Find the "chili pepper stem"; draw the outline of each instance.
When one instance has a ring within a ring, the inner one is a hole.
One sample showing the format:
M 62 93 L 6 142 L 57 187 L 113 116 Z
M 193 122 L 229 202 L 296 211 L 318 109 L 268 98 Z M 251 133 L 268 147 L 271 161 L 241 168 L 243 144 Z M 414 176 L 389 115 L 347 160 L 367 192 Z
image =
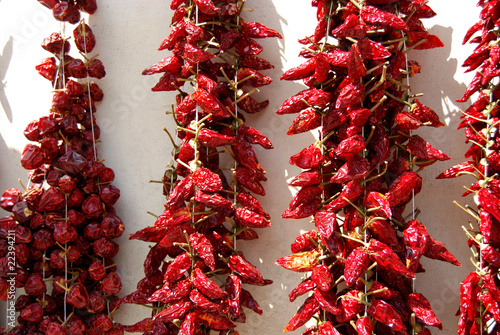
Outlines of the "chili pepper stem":
M 220 254 L 218 254 L 218 257 L 226 264 L 228 264 L 228 261 Z
M 223 148 L 228 155 L 234 160 L 236 161 L 236 159 L 232 152 L 225 146 L 223 146 Z
M 482 246 L 482 241 L 477 239 L 477 236 L 479 235 L 473 236 L 470 232 L 472 231 L 468 229 L 463 226 L 462 227 L 462 228 L 467 236 L 470 238 L 474 239 L 476 242 L 477 243 L 481 246 Z
M 383 65 L 382 70 L 382 74 L 378 83 L 378 85 L 382 85 L 386 80 L 387 74 L 387 70 L 388 66 L 387 65 Z
M 320 46 L 315 42 L 308 36 L 305 38 L 319 50 L 321 50 L 321 46 Z M 312 53 L 316 53 L 319 51 L 316 51 L 310 50 L 314 52 Z
M 237 86 L 234 81 L 230 79 L 227 75 L 225 71 L 221 66 L 220 69 L 220 70 L 224 77 L 227 81 L 233 91 L 237 92 L 239 90 Z
M 249 75 L 246 77 L 242 79 L 237 81 L 236 84 L 236 85 L 240 85 L 242 83 L 255 77 L 257 76 L 254 74 L 250 74 L 252 75 Z
M 410 107 L 411 109 L 412 105 L 412 104 L 407 101 L 401 99 L 387 92 L 386 91 L 387 96 L 388 96 L 392 99 L 398 102 L 406 105 Z
M 235 115 L 232 111 L 227 105 L 226 108 L 226 109 L 231 116 L 235 119 L 237 123 L 237 127 L 239 127 L 239 125 L 244 124 L 243 120 Z
M 370 217 L 370 218 L 363 227 L 363 231 L 367 229 L 374 221 L 380 220 L 384 220 L 387 218 L 381 217 Z
M 179 130 L 184 131 L 192 134 L 195 135 L 197 134 L 196 131 L 182 127 L 179 127 L 178 125 L 177 130 Z
M 337 236 L 340 236 L 344 238 L 349 239 L 356 242 L 361 244 L 365 246 L 366 247 L 368 247 L 368 243 L 365 242 L 361 240 L 350 236 L 342 233 L 336 233 Z
M 315 246 L 316 247 L 320 244 L 310 236 L 308 234 L 307 236 L 308 240 L 310 240 Z
M 382 45 L 389 44 L 391 44 L 403 41 L 408 41 L 408 38 L 406 36 L 396 39 L 384 41 L 381 42 Z
M 365 140 L 365 145 L 369 145 L 368 144 L 372 138 L 374 134 L 375 129 L 376 129 L 375 125 L 372 125 L 369 136 L 368 137 L 366 141 Z
M 461 209 L 478 221 L 480 221 L 480 219 L 475 213 L 471 212 L 467 209 L 459 204 L 457 201 L 453 201 L 454 204 L 456 205 Z
M 389 62 L 383 62 L 385 63 L 381 63 L 373 67 L 366 71 L 367 76 L 369 74 L 370 74 L 375 71 L 379 69 L 380 67 L 389 65 Z M 371 77 L 374 78 L 376 77 Z
M 62 328 L 63 326 L 64 328 L 74 314 L 74 312 L 72 312 L 65 318 L 67 319 L 63 322 L 61 324 Z
M 336 132 L 334 131 L 332 131 L 324 137 L 321 141 L 316 142 L 315 146 L 320 149 L 321 149 L 321 145 L 322 147 L 324 143 L 332 136 L 336 134 Z
M 382 85 L 380 84 L 382 83 L 378 82 L 376 84 L 367 91 L 365 93 L 365 97 L 369 96 L 369 95 L 379 87 Z M 370 84 L 377 79 L 373 76 L 370 80 L 369 79 L 365 85 L 366 86 Z
M 223 245 L 224 244 L 230 249 L 234 252 L 237 252 L 233 247 L 228 241 L 223 241 Z
M 385 166 L 383 171 L 376 175 L 361 181 L 362 186 L 363 185 L 369 182 L 382 176 L 387 172 L 388 168 L 388 163 L 389 162 L 385 161 Z
M 244 99 L 252 94 L 260 92 L 260 90 L 256 88 L 254 88 L 254 89 L 246 93 L 233 102 L 231 103 L 234 105 L 235 105 Z
M 356 209 L 362 218 L 367 218 L 366 211 L 362 210 L 361 208 L 357 206 L 353 203 L 348 198 L 344 197 L 343 199 Z
M 367 306 L 371 306 L 371 303 L 370 303 L 366 301 L 361 298 L 347 295 L 343 295 L 343 296 L 339 298 L 344 299 L 350 299 L 355 300 Z M 362 296 L 364 295 L 363 293 Z
M 354 0 L 350 0 L 351 3 L 359 10 L 363 9 L 362 8 L 360 4 L 356 1 Z
M 394 83 L 394 84 L 409 90 L 411 90 L 411 87 L 390 77 L 386 78 L 391 82 Z
M 195 169 L 181 160 L 179 157 L 176 161 L 180 164 L 182 165 L 191 171 L 193 172 L 197 169 Z
M 428 39 L 423 39 L 421 40 L 410 47 L 405 49 L 405 50 L 401 51 L 406 54 L 418 46 L 428 41 L 426 40 Z
M 174 104 L 171 104 L 172 113 L 173 117 L 173 119 L 177 127 L 178 128 L 183 126 L 178 122 L 175 110 Z M 165 113 L 168 114 L 168 112 Z
M 363 294 L 363 296 L 367 296 L 380 293 L 387 291 L 389 288 L 387 287 L 386 287 L 376 290 L 368 292 Z
M 366 34 L 378 34 L 383 33 L 386 31 L 383 29 L 379 29 L 375 30 L 370 30 L 366 31 Z
M 211 212 L 211 213 L 207 215 L 202 218 L 201 218 L 195 222 L 195 225 L 197 225 L 202 222 L 208 219 L 213 216 L 217 215 L 217 213 L 215 212 Z
M 227 236 L 231 238 L 232 239 L 233 239 L 238 235 L 243 232 L 249 229 L 249 227 L 240 226 L 237 230 L 235 230 L 234 234 L 229 235 Z
M 412 327 L 412 330 L 416 333 L 420 327 L 418 326 L 416 322 L 416 318 L 415 313 L 412 313 L 410 317 L 410 323 Z
M 71 291 L 70 290 L 68 287 L 64 286 L 59 282 L 54 283 L 57 284 L 59 286 L 67 292 Z
M 385 95 L 369 110 L 372 112 L 376 110 L 382 103 L 384 103 L 387 98 L 387 96 Z
M 170 133 L 165 126 L 163 129 L 167 134 L 175 150 L 178 150 L 179 146 L 177 145 L 176 144 Z
M 354 44 L 356 44 L 358 41 L 355 39 L 351 37 L 345 37 L 346 39 L 347 40 L 353 43 Z
M 157 219 L 159 218 L 159 216 L 149 211 L 147 211 L 147 214 L 151 215 Z

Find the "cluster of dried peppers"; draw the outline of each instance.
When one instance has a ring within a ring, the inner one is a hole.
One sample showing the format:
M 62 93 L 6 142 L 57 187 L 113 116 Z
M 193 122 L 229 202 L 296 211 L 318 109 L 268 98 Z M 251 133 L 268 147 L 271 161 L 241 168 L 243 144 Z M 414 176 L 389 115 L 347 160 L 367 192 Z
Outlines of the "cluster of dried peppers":
M 124 226 L 113 207 L 120 195 L 119 190 L 111 184 L 115 173 L 98 160 L 95 144 L 99 137 L 99 128 L 95 121 L 96 102 L 103 100 L 103 91 L 90 78 L 100 79 L 106 75 L 101 61 L 88 55 L 94 48 L 96 40 L 91 29 L 80 16 L 81 12 L 92 14 L 97 8 L 95 1 L 39 1 L 52 10 L 56 20 L 78 25 L 73 29 L 73 41 L 83 59 L 70 56 L 70 38 L 63 36 L 66 26 L 43 40 L 42 48 L 54 55 L 35 67 L 38 73 L 51 82 L 54 90 L 49 114 L 29 123 L 23 134 L 33 143 L 27 144 L 22 153 L 21 164 L 29 173 L 29 187 L 23 191 L 13 188 L 5 191 L 0 199 L 0 207 L 12 214 L 0 220 L 0 274 L 1 300 L 7 300 L 6 292 L 11 293 L 11 285 L 24 289 L 24 294 L 8 301 L 8 309 L 15 303 L 15 311 L 19 312 L 16 326 L 1 332 L 7 334 L 123 334 L 121 328 L 113 323 L 111 314 L 117 305 L 122 283 L 112 258 L 117 254 L 119 247 L 113 240 L 123 234 Z
M 408 78 L 419 72 L 420 66 L 406 57 L 411 49 L 426 49 L 443 46 L 439 38 L 426 32 L 421 20 L 436 15 L 424 0 L 369 0 L 365 1 L 313 0 L 312 5 L 316 7 L 318 23 L 313 35 L 298 41 L 305 46 L 300 55 L 307 61 L 283 73 L 282 80 L 303 80 L 307 88 L 286 100 L 276 113 L 281 114 L 299 114 L 287 132 L 291 135 L 319 129 L 319 140 L 290 158 L 290 163 L 304 170 L 288 184 L 300 188 L 281 217 L 299 219 L 313 216 L 316 229 L 300 235 L 291 246 L 293 254 L 279 259 L 276 263 L 289 270 L 306 273 L 305 278 L 289 295 L 291 302 L 305 293 L 309 295 L 283 331 L 293 331 L 310 321 L 304 334 L 430 334 L 428 326 L 443 328 L 426 298 L 414 290 L 413 280 L 418 272 L 423 271 L 420 260 L 423 256 L 460 265 L 443 244 L 430 236 L 425 226 L 417 220 L 415 207 L 407 216 L 404 210 L 422 188 L 422 179 L 418 173 L 426 166 L 449 158 L 412 131 L 422 126 L 439 127 L 443 125 L 435 112 L 421 103 L 410 91 Z
M 122 302 L 153 306 L 152 316 L 123 329 L 129 332 L 142 332 L 146 334 L 207 334 L 214 330 L 224 334 L 237 334 L 235 322 L 245 322 L 244 306 L 262 315 L 262 309 L 242 284 L 265 285 L 272 283 L 235 248 L 237 239 L 252 240 L 259 237 L 254 229 L 271 226 L 269 217 L 253 194 L 266 195 L 261 182 L 266 180 L 264 169 L 260 165 L 252 145 L 257 144 L 266 149 L 274 148 L 269 139 L 255 129 L 246 125 L 241 111 L 252 114 L 259 112 L 268 105 L 268 101 L 259 102 L 251 96 L 260 87 L 271 83 L 271 78 L 259 72 L 273 67 L 270 63 L 258 56 L 264 49 L 255 39 L 281 36 L 275 31 L 257 22 L 247 22 L 240 16 L 244 8 L 245 0 L 172 0 L 171 7 L 174 12 L 171 31 L 158 50 L 170 50 L 174 54 L 145 69 L 143 75 L 163 74 L 153 91 L 178 91 L 176 108 L 172 107 L 172 113 L 177 126 L 176 133 L 180 143 L 170 137 L 174 146 L 174 159 L 163 176 L 164 194 L 167 198 L 164 213 L 159 216 L 154 225 L 132 234 L 130 238 L 153 243 L 144 265 L 145 278 L 138 283 L 136 291 L 123 298 Z
M 467 72 L 476 71 L 474 78 L 468 86 L 464 95 L 458 102 L 466 102 L 474 95 L 473 102 L 463 113 L 459 129 L 464 129 L 467 143 L 472 144 L 465 156 L 468 160 L 445 171 L 438 178 L 453 178 L 463 175 L 473 175 L 477 180 L 462 196 L 473 195 L 477 210 L 467 206 L 462 208 L 473 217 L 478 224 L 477 228 L 471 223 L 470 228 L 464 228 L 469 238 L 469 246 L 473 252 L 476 271 L 470 273 L 462 282 L 460 292 L 460 317 L 457 334 L 465 334 L 498 333 L 500 318 L 500 282 L 498 278 L 498 270 L 500 266 L 500 181 L 497 176 L 500 169 L 500 154 L 498 148 L 498 114 L 500 63 L 500 51 L 498 33 L 500 14 L 500 2 L 495 0 L 491 1 L 481 1 L 477 4 L 482 8 L 479 21 L 468 30 L 463 42 L 477 44 L 473 54 L 469 56 L 463 64 Z

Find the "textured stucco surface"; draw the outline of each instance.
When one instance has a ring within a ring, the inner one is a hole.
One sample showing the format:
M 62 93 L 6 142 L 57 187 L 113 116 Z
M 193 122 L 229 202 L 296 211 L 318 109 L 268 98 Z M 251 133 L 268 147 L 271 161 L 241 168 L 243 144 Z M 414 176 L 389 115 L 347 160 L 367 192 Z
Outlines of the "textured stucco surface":
M 97 117 L 101 130 L 102 143 L 98 144 L 99 156 L 117 173 L 114 185 L 120 188 L 122 196 L 115 208 L 125 223 L 127 231 L 120 239 L 120 252 L 116 259 L 124 285 L 123 293 L 131 292 L 142 277 L 142 267 L 148 248 L 146 243 L 128 240 L 127 235 L 153 223 L 155 219 L 146 212 L 161 214 L 164 201 L 160 186 L 148 181 L 161 179 L 166 164 L 171 160 L 169 140 L 161 128 L 173 128 L 173 123 L 165 113 L 174 101 L 174 94 L 150 92 L 150 88 L 159 77 L 141 77 L 142 70 L 170 53 L 156 51 L 161 41 L 167 36 L 172 13 L 167 0 L 134 1 L 130 0 L 99 0 L 100 8 L 90 21 L 98 42 L 95 51 L 106 67 L 107 76 L 99 82 L 105 93 L 105 99 L 98 107 Z M 425 22 L 431 33 L 438 35 L 446 46 L 440 49 L 412 52 L 410 58 L 419 60 L 423 72 L 411 80 L 412 91 L 426 93 L 421 101 L 436 110 L 448 127 L 417 132 L 451 156 L 453 160 L 436 164 L 423 172 L 424 182 L 423 190 L 416 198 L 416 205 L 422 212 L 418 218 L 426 224 L 432 236 L 444 243 L 463 265 L 461 269 L 442 262 L 424 260 L 425 273 L 417 276 L 416 289 L 427 296 L 444 325 L 443 335 L 456 333 L 457 318 L 455 313 L 459 307 L 459 282 L 472 270 L 465 235 L 460 226 L 468 224 L 469 218 L 451 202 L 457 200 L 463 204 L 472 199 L 460 199 L 464 185 L 470 185 L 470 179 L 434 180 L 441 171 L 462 161 L 465 148 L 463 131 L 457 131 L 459 108 L 466 109 L 466 104 L 457 105 L 453 102 L 461 97 L 472 76 L 464 75 L 460 65 L 471 51 L 472 47 L 460 45 L 466 30 L 477 20 L 478 12 L 474 1 L 456 0 L 430 0 L 429 4 L 438 13 L 437 17 Z M 292 273 L 274 265 L 275 260 L 290 253 L 289 246 L 300 232 L 313 229 L 308 219 L 295 221 L 279 219 L 295 192 L 285 182 L 299 172 L 288 164 L 288 157 L 314 141 L 313 133 L 287 137 L 286 131 L 294 116 L 277 116 L 274 112 L 286 98 L 303 89 L 299 83 L 279 82 L 280 73 L 302 61 L 297 56 L 301 48 L 296 40 L 314 32 L 315 13 L 308 0 L 247 0 L 247 6 L 256 10 L 246 13 L 247 21 L 258 21 L 279 31 L 284 40 L 269 39 L 262 41 L 266 51 L 261 55 L 277 67 L 265 73 L 276 80 L 271 85 L 262 89 L 259 98 L 270 100 L 270 106 L 262 113 L 248 118 L 248 123 L 269 136 L 276 148 L 272 151 L 256 150 L 269 179 L 265 185 L 268 194 L 261 202 L 272 217 L 273 227 L 260 232 L 260 240 L 237 243 L 250 261 L 259 265 L 264 277 L 274 279 L 274 284 L 266 287 L 251 287 L 252 291 L 264 310 L 264 317 L 259 317 L 249 312 L 246 324 L 240 327 L 240 334 L 279 334 L 303 300 L 299 298 L 293 303 L 288 302 L 288 293 L 300 280 L 300 274 Z M 27 181 L 26 173 L 19 165 L 20 152 L 27 142 L 22 133 L 28 122 L 48 113 L 51 96 L 49 83 L 35 72 L 34 67 L 48 54 L 39 47 L 41 40 L 60 27 L 49 16 L 49 12 L 35 1 L 0 0 L 0 139 L 0 190 L 18 186 L 18 178 Z M 144 318 L 149 310 L 126 305 L 115 315 L 118 320 L 129 324 Z M 2 313 L 0 308 L 0 325 L 5 322 Z

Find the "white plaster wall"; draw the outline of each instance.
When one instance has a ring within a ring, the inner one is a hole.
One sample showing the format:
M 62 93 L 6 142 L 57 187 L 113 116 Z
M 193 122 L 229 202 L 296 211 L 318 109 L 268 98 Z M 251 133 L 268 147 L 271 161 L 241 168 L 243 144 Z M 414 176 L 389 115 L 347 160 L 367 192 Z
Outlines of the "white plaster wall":
M 114 169 L 116 174 L 115 186 L 120 188 L 122 196 L 116 207 L 118 213 L 125 223 L 127 231 L 120 239 L 120 253 L 116 259 L 124 286 L 123 293 L 131 293 L 142 276 L 142 267 L 148 248 L 147 243 L 127 240 L 127 235 L 153 223 L 155 219 L 146 212 L 161 214 L 164 202 L 159 185 L 147 183 L 152 179 L 160 179 L 171 157 L 169 140 L 162 130 L 164 126 L 173 130 L 172 121 L 164 114 L 174 100 L 172 94 L 151 92 L 150 88 L 159 77 L 141 77 L 142 70 L 170 54 L 156 51 L 161 41 L 167 36 L 172 13 L 167 0 L 134 1 L 130 0 L 99 0 L 99 9 L 90 21 L 98 42 L 95 51 L 106 66 L 107 76 L 99 83 L 105 93 L 105 99 L 98 107 L 97 115 L 102 135 L 98 150 L 106 165 Z M 419 217 L 434 237 L 444 243 L 463 265 L 461 269 L 442 262 L 423 260 L 427 273 L 417 276 L 417 290 L 427 296 L 444 325 L 443 334 L 455 334 L 458 320 L 454 315 L 459 307 L 459 282 L 473 269 L 469 260 L 470 254 L 461 225 L 467 225 L 469 217 L 452 204 L 453 199 L 466 204 L 460 197 L 464 185 L 470 185 L 470 179 L 434 180 L 435 176 L 448 167 L 463 161 L 463 154 L 467 149 L 462 131 L 457 131 L 459 108 L 465 109 L 466 105 L 457 106 L 454 101 L 461 97 L 472 76 L 464 75 L 460 65 L 471 51 L 471 47 L 460 45 L 465 32 L 478 18 L 477 1 L 455 0 L 430 0 L 429 4 L 438 13 L 437 17 L 425 22 L 431 33 L 438 35 L 446 46 L 441 49 L 411 52 L 411 57 L 422 64 L 422 73 L 414 78 L 411 84 L 414 92 L 424 92 L 423 102 L 438 112 L 448 127 L 418 132 L 434 145 L 448 153 L 453 160 L 436 164 L 423 172 L 424 186 L 415 203 L 423 211 Z M 294 191 L 288 188 L 286 180 L 298 173 L 298 169 L 288 165 L 288 157 L 314 141 L 312 133 L 287 137 L 286 131 L 294 116 L 277 116 L 274 112 L 285 99 L 302 89 L 298 83 L 279 82 L 278 78 L 283 71 L 300 63 L 298 39 L 312 33 L 316 24 L 315 13 L 308 0 L 247 0 L 247 6 L 256 10 L 246 14 L 248 21 L 259 21 L 283 34 L 283 40 L 268 39 L 263 41 L 265 49 L 262 55 L 277 67 L 265 73 L 276 79 L 273 84 L 261 90 L 260 98 L 271 100 L 270 106 L 263 113 L 248 118 L 250 124 L 269 136 L 275 147 L 274 151 L 257 150 L 261 163 L 268 172 L 267 195 L 261 202 L 272 217 L 273 227 L 260 232 L 260 240 L 238 244 L 250 261 L 259 264 L 264 277 L 273 279 L 275 284 L 265 287 L 252 287 L 252 292 L 265 311 L 261 318 L 248 311 L 247 323 L 239 328 L 241 334 L 279 334 L 304 299 L 288 303 L 288 293 L 300 280 L 300 274 L 292 273 L 274 265 L 275 260 L 290 253 L 289 246 L 301 230 L 313 229 L 308 220 L 282 220 L 279 215 L 286 209 Z M 49 83 L 35 72 L 34 67 L 48 54 L 39 47 L 41 40 L 60 27 L 49 16 L 49 12 L 35 1 L 0 0 L 0 174 L 0 190 L 18 186 L 18 178 L 27 181 L 26 173 L 19 165 L 20 153 L 27 142 L 22 133 L 28 122 L 48 113 L 51 97 Z M 125 305 L 116 315 L 118 320 L 129 324 L 146 317 L 148 309 Z M 4 322 L 0 308 L 0 324 Z

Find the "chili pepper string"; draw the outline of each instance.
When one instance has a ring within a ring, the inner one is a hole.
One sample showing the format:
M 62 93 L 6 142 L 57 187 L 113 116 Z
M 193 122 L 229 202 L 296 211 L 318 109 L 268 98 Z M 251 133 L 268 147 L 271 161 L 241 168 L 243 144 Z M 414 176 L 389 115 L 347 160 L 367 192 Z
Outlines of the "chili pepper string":
M 259 72 L 273 66 L 257 56 L 264 50 L 253 38 L 280 37 L 277 32 L 257 22 L 247 22 L 240 16 L 245 1 L 173 0 L 170 6 L 174 13 L 171 32 L 159 48 L 173 51 L 173 55 L 147 68 L 142 74 L 164 73 L 152 91 L 178 91 L 173 115 L 177 128 L 177 137 L 181 140 L 179 145 L 172 139 L 176 164 L 167 171 L 172 183 L 163 187 L 166 198 L 165 212 L 158 217 L 153 227 L 145 227 L 128 238 L 154 243 L 144 263 L 145 278 L 138 283 L 136 291 L 122 298 L 121 302 L 147 305 L 152 304 L 157 312 L 152 317 L 123 328 L 129 332 L 147 332 L 154 328 L 167 332 L 198 335 L 216 329 L 223 335 L 235 333 L 236 323 L 245 322 L 246 317 L 242 307 L 249 308 L 259 314 L 263 312 L 244 285 L 269 285 L 272 281 L 264 279 L 259 270 L 245 258 L 234 242 L 238 239 L 252 240 L 258 237 L 254 229 L 270 226 L 269 216 L 252 193 L 264 195 L 263 181 L 265 172 L 258 162 L 252 144 L 258 144 L 267 149 L 273 148 L 269 139 L 255 129 L 246 125 L 240 109 L 252 114 L 263 110 L 269 101 L 259 102 L 250 96 L 256 89 L 245 92 L 246 87 L 256 88 L 269 84 L 272 79 Z M 219 156 L 229 157 L 237 162 L 232 170 L 232 182 L 229 182 L 219 162 Z M 188 94 L 182 87 L 188 81 L 194 81 L 194 92 Z
M 361 334 L 413 331 L 427 333 L 427 326 L 442 327 L 427 301 L 421 294 L 413 292 L 413 278 L 421 269 L 420 260 L 422 256 L 444 260 L 457 265 L 458 261 L 438 242 L 430 237 L 424 225 L 415 220 L 414 198 L 421 189 L 422 179 L 413 169 L 417 166 L 421 168 L 448 157 L 411 131 L 421 126 L 441 127 L 437 114 L 405 91 L 409 86 L 402 83 L 409 72 L 405 53 L 414 48 L 425 49 L 443 46 L 438 38 L 424 30 L 420 19 L 433 16 L 434 12 L 423 2 L 368 1 L 364 2 L 314 1 L 318 22 L 314 34 L 298 41 L 306 46 L 300 55 L 306 59 L 304 63 L 285 72 L 281 80 L 302 80 L 307 88 L 286 100 L 276 114 L 299 114 L 288 131 L 289 135 L 310 131 L 322 126 L 322 135 L 318 141 L 290 158 L 291 163 L 304 170 L 288 184 L 300 188 L 281 217 L 297 219 L 313 216 L 316 229 L 298 236 L 292 245 L 292 255 L 280 258 L 276 263 L 288 270 L 309 274 L 289 295 L 291 301 L 306 293 L 310 295 L 284 328 L 285 332 L 297 330 L 312 318 L 318 319 L 304 334 L 350 333 L 356 331 Z M 407 223 L 403 213 L 410 201 L 412 205 L 411 221 Z M 411 74 L 418 72 L 418 63 L 411 62 Z M 335 37 L 335 44 L 324 43 L 329 35 Z M 333 3 L 335 10 L 330 16 L 329 8 Z M 397 7 L 406 21 L 398 17 Z M 328 24 L 329 19 L 336 24 L 330 28 Z M 403 44 L 404 39 L 409 42 L 408 49 Z M 427 316 L 421 314 L 425 308 Z
M 53 55 L 35 67 L 38 73 L 51 82 L 53 93 L 50 114 L 28 124 L 24 133 L 28 140 L 35 143 L 26 145 L 21 157 L 21 164 L 29 173 L 29 185 L 24 194 L 17 189 L 11 189 L 4 192 L 0 200 L 0 206 L 13 214 L 0 220 L 1 228 L 15 228 L 17 246 L 20 252 L 16 254 L 17 268 L 16 285 L 25 289 L 25 294 L 20 296 L 16 302 L 16 310 L 20 312 L 17 325 L 12 331 L 16 333 L 39 332 L 55 334 L 74 333 L 77 326 L 84 333 L 91 328 L 93 333 L 120 333 L 122 329 L 111 320 L 110 304 L 117 306 L 116 295 L 121 289 L 121 281 L 114 267 L 107 266 L 105 259 L 111 260 L 118 251 L 118 245 L 112 241 L 123 233 L 124 224 L 115 213 L 113 206 L 119 198 L 119 190 L 111 184 L 115 173 L 97 160 L 95 142 L 99 134 L 93 113 L 97 111 L 93 103 L 102 100 L 103 92 L 95 82 L 90 82 L 89 77 L 101 78 L 106 74 L 102 62 L 94 57 L 89 59 L 88 54 L 95 45 L 95 37 L 88 26 L 80 20 L 82 13 L 93 14 L 97 8 L 95 0 L 65 2 L 38 1 L 51 10 L 55 19 L 62 22 L 59 30 L 43 40 L 42 47 Z M 73 30 L 74 43 L 86 61 L 69 56 L 70 44 L 66 35 L 67 25 L 63 22 L 80 25 Z M 46 285 L 52 281 L 52 290 Z M 24 257 L 29 251 L 29 258 Z
M 87 87 L 87 95 L 89 102 L 89 108 L 91 127 L 92 140 L 93 156 L 95 161 L 97 161 L 98 157 L 96 144 L 95 125 L 93 105 L 93 99 L 91 93 L 90 77 L 87 73 L 86 81 Z M 89 58 L 88 51 L 89 47 L 87 39 L 86 27 L 87 25 L 84 18 L 81 22 L 83 29 L 83 33 L 84 57 L 87 61 Z M 110 301 L 106 299 L 106 309 L 109 316 L 110 314 Z M 97 189 L 101 192 L 100 178 L 98 176 L 97 181 Z M 106 261 L 104 257 L 101 257 L 102 264 L 105 269 L 106 267 Z
M 467 72 L 475 71 L 475 76 L 466 89 L 463 96 L 457 102 L 465 103 L 470 99 L 472 104 L 464 111 L 458 129 L 463 128 L 466 136 L 466 143 L 472 144 L 464 156 L 470 160 L 450 168 L 439 175 L 437 179 L 454 178 L 464 174 L 473 175 L 477 180 L 462 196 L 472 195 L 477 210 L 467 206 L 463 207 L 454 202 L 472 216 L 477 224 L 477 228 L 469 221 L 470 228 L 463 227 L 469 239 L 468 243 L 473 255 L 472 260 L 476 269 L 462 281 L 460 291 L 460 317 L 458 325 L 458 334 L 467 335 L 498 332 L 500 317 L 500 302 L 497 273 L 500 266 L 498 244 L 499 239 L 497 231 L 500 226 L 498 181 L 499 163 L 498 136 L 495 129 L 498 123 L 498 56 L 498 15 L 497 10 L 500 4 L 497 0 L 484 1 L 478 3 L 481 10 L 478 22 L 468 29 L 462 43 L 478 44 L 463 64 Z

